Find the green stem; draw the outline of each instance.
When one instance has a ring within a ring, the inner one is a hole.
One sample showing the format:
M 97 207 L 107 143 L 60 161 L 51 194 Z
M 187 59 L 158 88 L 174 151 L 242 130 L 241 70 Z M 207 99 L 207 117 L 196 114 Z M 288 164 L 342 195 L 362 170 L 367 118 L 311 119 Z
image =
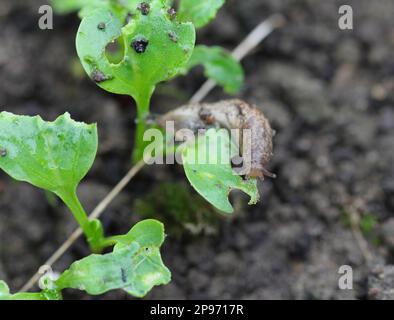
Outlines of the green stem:
M 89 220 L 87 215 L 78 198 L 76 194 L 76 190 L 71 192 L 63 192 L 59 195 L 63 201 L 68 207 L 71 211 L 78 224 L 79 224 L 86 236 L 90 236 Z
M 135 141 L 133 155 L 133 162 L 135 163 L 139 161 L 143 158 L 143 153 L 147 143 L 143 141 L 143 137 L 145 132 L 147 128 L 147 118 L 149 114 L 151 95 L 152 94 L 148 94 L 143 96 L 136 100 L 137 106 L 137 113 L 136 128 Z
M 90 221 L 82 205 L 79 200 L 75 190 L 71 191 L 66 191 L 62 192 L 59 196 L 68 207 L 72 213 L 74 217 L 84 233 L 90 247 L 93 252 L 100 252 L 104 248 L 101 244 L 101 239 L 96 239 L 93 232 L 90 227 Z
M 102 248 L 106 248 L 112 246 L 113 246 L 119 242 L 119 240 L 124 236 L 120 235 L 116 235 L 118 236 L 112 236 L 103 238 L 99 243 L 99 246 Z
M 114 246 L 122 237 L 121 235 L 115 236 L 106 237 L 100 233 L 102 232 L 97 233 L 97 224 L 95 228 L 91 223 L 95 220 L 90 220 L 85 211 L 82 205 L 79 200 L 75 190 L 71 191 L 64 190 L 58 193 L 60 197 L 70 210 L 77 222 L 80 226 L 92 251 L 96 253 L 100 253 L 104 249 L 111 246 Z M 99 228 L 103 228 L 102 227 L 100 222 Z

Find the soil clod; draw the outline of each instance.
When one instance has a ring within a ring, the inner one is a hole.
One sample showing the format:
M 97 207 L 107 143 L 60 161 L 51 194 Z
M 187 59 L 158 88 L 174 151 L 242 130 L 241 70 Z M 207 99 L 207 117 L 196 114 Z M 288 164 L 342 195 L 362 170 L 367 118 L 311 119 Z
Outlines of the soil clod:
M 145 52 L 147 47 L 149 43 L 150 42 L 146 39 L 142 38 L 140 39 L 134 40 L 131 45 L 134 49 L 136 52 L 140 54 Z
M 91 75 L 92 80 L 96 82 L 96 83 L 100 83 L 106 81 L 110 79 L 110 77 L 106 76 L 103 72 L 97 69 L 94 69 Z
M 150 11 L 150 5 L 148 3 L 144 2 L 143 2 L 139 4 L 137 8 L 141 13 L 143 15 L 148 15 Z

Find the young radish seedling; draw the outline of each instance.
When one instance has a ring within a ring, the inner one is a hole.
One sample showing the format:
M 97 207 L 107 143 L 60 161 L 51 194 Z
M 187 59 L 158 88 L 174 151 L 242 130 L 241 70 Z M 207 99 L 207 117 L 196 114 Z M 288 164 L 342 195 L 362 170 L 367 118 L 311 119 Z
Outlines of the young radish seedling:
M 209 47 L 201 45 L 196 47 L 192 54 L 190 62 L 182 69 L 181 74 L 186 74 L 189 70 L 197 65 L 203 65 L 206 77 L 213 79 L 224 88 L 227 93 L 234 94 L 238 92 L 242 85 L 244 76 L 242 67 L 239 62 L 232 57 L 225 49 L 217 46 L 213 47 Z M 91 14 L 95 9 L 102 8 L 113 12 L 113 14 L 117 15 L 120 21 L 130 21 L 138 10 L 144 15 L 149 15 L 152 0 L 51 0 L 55 11 L 60 14 L 66 14 L 71 12 L 78 11 L 81 19 Z M 171 0 L 167 0 L 163 2 L 170 8 L 166 11 L 172 19 L 182 22 L 192 22 L 195 28 L 199 29 L 205 26 L 214 19 L 218 11 L 224 4 L 226 0 L 180 0 L 178 8 L 174 8 L 175 3 Z M 176 39 L 175 35 L 171 35 L 175 41 Z M 114 55 L 119 55 L 119 52 Z
M 43 276 L 40 281 L 41 292 L 33 293 L 21 293 L 11 294 L 7 285 L 4 281 L 0 281 L 0 300 L 62 300 L 62 289 L 75 289 L 82 290 L 91 295 L 99 295 L 118 288 L 136 297 L 143 297 L 155 286 L 169 283 L 171 279 L 171 273 L 164 265 L 161 258 L 159 249 L 164 240 L 164 229 L 162 224 L 155 220 L 145 220 L 135 225 L 126 235 L 121 236 L 111 253 L 101 255 L 93 254 L 73 263 L 69 268 L 60 275 L 48 274 Z
M 0 281 L 0 299 L 61 299 L 61 290 L 68 288 L 76 288 L 94 295 L 121 288 L 135 296 L 140 297 L 146 294 L 153 286 L 169 283 L 171 274 L 162 262 L 159 250 L 164 238 L 164 229 L 162 224 L 154 220 L 146 220 L 139 223 L 124 235 L 105 237 L 101 222 L 97 219 L 89 220 L 77 196 L 77 186 L 92 166 L 97 150 L 97 129 L 95 124 L 90 125 L 73 121 L 68 113 L 59 117 L 53 122 L 45 122 L 39 117 L 20 116 L 5 112 L 0 112 L 0 168 L 16 180 L 27 182 L 35 186 L 54 193 L 67 205 L 82 229 L 92 250 L 97 253 L 106 248 L 114 246 L 112 253 L 104 254 L 94 254 L 74 263 L 57 279 L 46 278 L 49 282 L 41 293 L 24 293 L 11 295 L 6 284 Z
M 192 23 L 186 22 L 184 23 L 174 20 L 168 12 L 169 8 L 163 0 L 154 0 L 150 2 L 149 13 L 142 12 L 135 7 L 132 20 L 124 26 L 122 20 L 110 10 L 101 8 L 94 11 L 83 19 L 79 28 L 76 41 L 78 54 L 85 70 L 96 83 L 102 88 L 113 93 L 130 95 L 137 103 L 137 128 L 134 155 L 134 161 L 141 160 L 145 144 L 143 142 L 143 135 L 147 127 L 146 120 L 149 114 L 150 101 L 156 85 L 175 76 L 186 64 L 190 58 L 193 51 L 195 40 L 195 31 Z M 111 63 L 106 54 L 106 47 L 114 41 L 118 41 L 124 45 L 123 59 L 118 63 Z
M 224 0 L 182 0 L 177 11 L 172 7 L 174 1 L 162 0 L 91 0 L 87 1 L 79 0 L 52 0 L 56 12 L 64 14 L 74 11 L 79 11 L 79 16 L 83 18 L 77 37 L 77 51 L 85 70 L 96 83 L 105 90 L 115 93 L 131 95 L 136 102 L 138 115 L 134 155 L 134 161 L 141 159 L 143 150 L 142 135 L 146 128 L 145 120 L 149 112 L 150 99 L 157 83 L 167 80 L 181 74 L 185 74 L 194 67 L 201 64 L 205 69 L 205 75 L 224 87 L 225 91 L 231 94 L 237 93 L 240 89 L 243 82 L 243 71 L 241 66 L 227 51 L 220 47 L 197 46 L 193 51 L 195 40 L 194 30 L 191 23 L 197 28 L 201 28 L 210 22 L 224 3 Z M 115 42 L 119 48 L 111 51 L 105 49 Z M 112 17 L 104 19 L 105 12 L 110 12 Z M 115 68 L 114 72 L 109 72 L 108 68 Z M 103 70 L 96 69 L 99 65 Z

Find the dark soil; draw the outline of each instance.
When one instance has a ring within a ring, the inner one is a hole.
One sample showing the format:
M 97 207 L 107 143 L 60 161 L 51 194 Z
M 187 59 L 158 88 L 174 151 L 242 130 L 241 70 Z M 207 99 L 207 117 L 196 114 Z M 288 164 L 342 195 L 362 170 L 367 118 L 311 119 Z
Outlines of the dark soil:
M 354 12 L 354 30 L 341 31 L 338 27 L 338 9 L 343 1 L 281 0 L 229 0 L 216 21 L 200 32 L 199 43 L 222 45 L 230 49 L 236 46 L 253 27 L 272 13 L 281 12 L 289 21 L 283 29 L 274 33 L 250 56 L 245 59 L 246 84 L 239 97 L 257 105 L 266 113 L 277 133 L 274 143 L 275 155 L 270 169 L 278 175 L 278 179 L 265 181 L 261 186 L 262 201 L 256 206 L 248 206 L 246 197 L 234 195 L 237 211 L 233 219 L 222 218 L 214 235 L 192 235 L 187 230 L 181 236 L 170 233 L 163 248 L 163 259 L 173 273 L 172 284 L 154 289 L 146 298 L 215 299 L 235 298 L 246 299 L 316 299 L 393 298 L 394 230 L 394 1 L 370 0 L 348 1 Z M 100 149 L 94 166 L 78 191 L 87 209 L 91 210 L 123 176 L 130 166 L 134 126 L 134 105 L 130 99 L 105 93 L 78 71 L 74 40 L 79 21 L 75 15 L 55 17 L 55 30 L 42 31 L 38 29 L 38 8 L 45 0 L 1 0 L 0 8 L 0 109 L 20 114 L 40 115 L 49 121 L 68 110 L 76 120 L 99 123 Z M 64 206 L 41 191 L 26 184 L 15 182 L 0 172 L 0 279 L 6 280 L 16 291 L 62 243 L 76 226 L 72 216 Z M 141 200 L 159 185 L 166 183 L 186 183 L 181 168 L 158 166 L 143 170 L 110 206 L 102 218 L 108 234 L 124 232 L 141 217 L 133 210 L 136 200 Z M 159 113 L 184 103 L 204 81 L 199 70 L 161 87 L 153 102 L 153 111 Z M 360 217 L 363 235 L 373 258 L 367 262 L 349 225 L 349 216 L 352 212 Z M 60 272 L 72 262 L 88 254 L 85 242 L 81 239 L 54 267 Z M 354 290 L 339 290 L 338 285 L 338 267 L 347 264 L 354 269 Z M 207 99 L 214 102 L 226 96 L 217 88 Z M 126 294 L 116 291 L 99 298 L 126 299 Z M 93 298 L 78 292 L 66 292 L 65 298 Z

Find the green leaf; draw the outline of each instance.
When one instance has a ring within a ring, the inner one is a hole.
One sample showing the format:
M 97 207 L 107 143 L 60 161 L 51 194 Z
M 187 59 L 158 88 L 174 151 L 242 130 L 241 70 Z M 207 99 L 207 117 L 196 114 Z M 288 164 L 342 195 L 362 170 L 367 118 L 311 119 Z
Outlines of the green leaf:
M 93 8 L 97 8 L 101 6 L 107 5 L 109 4 L 109 0 L 51 0 L 51 5 L 54 11 L 59 14 L 67 14 L 76 11 L 78 11 L 86 7 Z
M 200 28 L 204 26 L 214 19 L 218 11 L 223 5 L 225 2 L 225 0 L 181 0 L 178 13 L 180 21 L 192 21 L 196 28 Z
M 8 286 L 5 282 L 0 280 L 0 300 L 57 300 L 61 299 L 61 295 L 57 292 L 44 291 L 35 293 L 30 293 L 24 292 L 13 294 L 11 294 Z
M 164 225 L 156 220 L 151 219 L 147 219 L 142 221 L 137 224 L 125 235 L 120 238 L 118 243 L 115 247 L 120 248 L 126 246 L 134 242 L 138 242 L 140 246 L 153 246 L 160 247 L 164 241 L 165 234 L 164 233 Z
M 81 179 L 85 176 L 92 165 L 97 151 L 97 131 L 96 124 L 90 125 L 72 120 L 67 112 L 52 122 L 46 122 L 39 117 L 21 116 L 6 112 L 0 112 L 0 168 L 16 180 L 27 182 L 40 188 L 54 192 L 61 198 L 67 197 L 74 192 Z
M 259 196 L 256 179 L 243 180 L 241 176 L 235 174 L 231 166 L 231 159 L 236 153 L 236 147 L 229 137 L 229 132 L 224 129 L 208 129 L 204 135 L 198 137 L 194 143 L 189 144 L 183 149 L 182 154 L 184 169 L 187 177 L 191 184 L 198 193 L 218 209 L 226 213 L 233 213 L 233 208 L 228 198 L 230 192 L 234 189 L 239 189 L 248 194 L 251 198 L 249 204 L 253 204 L 257 203 Z
M 190 58 L 194 47 L 195 39 L 195 31 L 192 23 L 181 23 L 169 15 L 166 1 L 160 0 L 151 0 L 149 13 L 145 15 L 138 10 L 128 24 L 124 26 L 122 21 L 108 10 L 100 9 L 96 10 L 83 19 L 79 28 L 76 41 L 78 55 L 85 70 L 96 83 L 103 89 L 113 93 L 131 95 L 139 105 L 143 105 L 145 109 L 149 107 L 149 100 L 157 83 L 167 80 L 177 75 Z M 106 46 L 116 40 L 123 41 L 124 51 L 123 59 L 117 64 L 111 63 L 106 55 Z
M 55 12 L 59 14 L 67 14 L 75 11 L 79 11 L 80 19 L 88 15 L 93 11 L 100 8 L 110 10 L 114 13 L 123 18 L 129 13 L 134 14 L 138 5 L 143 0 L 52 0 L 52 6 Z
M 3 300 L 9 297 L 10 295 L 10 291 L 8 286 L 5 281 L 0 280 L 0 300 Z
M 83 290 L 90 294 L 95 295 L 102 294 L 110 290 L 121 289 L 137 297 L 143 297 L 156 285 L 166 284 L 170 281 L 171 277 L 170 271 L 165 267 L 162 261 L 159 250 L 164 238 L 164 229 L 161 223 L 154 220 L 149 220 L 138 223 L 114 249 L 112 253 L 101 255 L 94 254 L 72 264 L 70 268 L 64 272 L 56 282 L 59 289 L 72 288 Z
M 226 92 L 230 94 L 236 94 L 241 88 L 244 81 L 244 73 L 241 64 L 235 59 L 227 51 L 220 47 L 209 47 L 201 45 L 195 47 L 193 54 L 186 67 L 183 71 L 185 75 L 189 70 L 198 65 L 203 65 L 205 70 L 206 77 L 213 80 L 223 87 Z

